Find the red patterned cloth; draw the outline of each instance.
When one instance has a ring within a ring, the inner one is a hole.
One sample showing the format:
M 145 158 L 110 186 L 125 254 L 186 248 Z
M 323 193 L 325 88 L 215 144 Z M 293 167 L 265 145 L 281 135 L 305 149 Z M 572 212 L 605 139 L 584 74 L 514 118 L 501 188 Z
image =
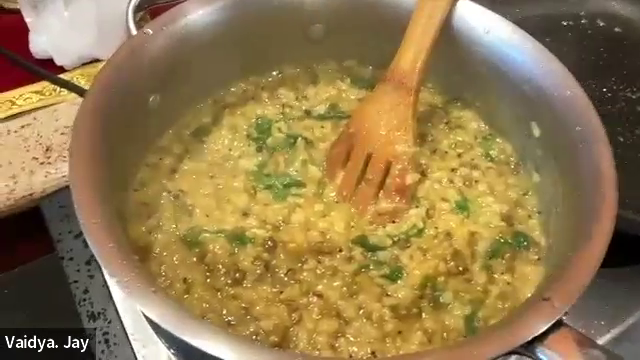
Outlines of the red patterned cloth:
M 40 211 L 36 208 L 0 219 L 0 274 L 11 270 L 54 252 L 53 241 L 46 227 Z M 29 30 L 20 13 L 0 9 L 0 46 L 36 63 L 46 69 L 57 74 L 66 71 L 50 60 L 35 60 L 29 50 Z M 40 79 L 15 66 L 0 56 L 0 93 L 8 91 L 40 81 Z M 152 18 L 159 15 L 172 6 L 157 6 L 149 12 Z
M 20 13 L 0 10 L 0 46 L 5 48 L 21 56 L 31 60 L 48 70 L 57 73 L 65 72 L 63 68 L 57 67 L 51 60 L 35 60 L 30 53 L 28 43 L 28 28 L 23 18 Z M 15 89 L 41 80 L 32 75 L 16 67 L 0 56 L 0 93 Z
M 54 250 L 53 242 L 47 229 L 43 218 L 38 208 L 34 208 L 29 210 L 0 219 L 0 274 L 10 271 L 20 266 L 52 253 Z
M 23 57 L 31 60 L 48 70 L 58 74 L 66 70 L 57 66 L 50 60 L 37 60 L 33 58 L 30 52 L 28 44 L 28 28 L 22 16 L 19 12 L 0 9 L 0 46 L 5 48 Z M 31 84 L 40 81 L 40 79 L 18 68 L 10 63 L 5 59 L 0 56 L 0 93 Z M 173 4 L 155 7 L 149 11 L 150 16 L 153 18 L 161 14 L 173 6 Z
M 37 208 L 0 219 L 0 274 L 11 270 L 52 253 L 54 249 L 53 242 L 42 217 Z M 0 9 L 0 46 L 5 48 L 23 57 L 32 61 L 50 71 L 57 74 L 66 71 L 49 60 L 37 60 L 32 57 L 28 45 L 28 29 L 20 13 Z M 0 56 L 0 93 L 8 91 L 40 81 L 40 79 L 16 67 Z M 149 13 L 153 17 L 165 11 L 171 6 L 156 7 Z

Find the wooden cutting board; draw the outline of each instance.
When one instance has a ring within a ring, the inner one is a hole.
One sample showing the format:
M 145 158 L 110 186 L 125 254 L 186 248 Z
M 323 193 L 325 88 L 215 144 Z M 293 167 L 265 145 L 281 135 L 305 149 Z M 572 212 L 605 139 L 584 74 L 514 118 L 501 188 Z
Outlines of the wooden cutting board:
M 68 163 L 68 148 L 70 140 L 72 124 L 81 101 L 77 96 L 67 91 L 45 82 L 40 82 L 6 92 L 0 94 L 0 217 L 16 212 L 37 204 L 39 199 L 67 185 Z M 104 62 L 98 62 L 83 66 L 59 75 L 84 87 L 89 87 Z
M 0 122 L 0 217 L 36 205 L 39 199 L 67 185 L 68 163 L 68 149 L 73 121 L 80 104 L 81 100 L 76 99 L 42 109 L 8 120 Z

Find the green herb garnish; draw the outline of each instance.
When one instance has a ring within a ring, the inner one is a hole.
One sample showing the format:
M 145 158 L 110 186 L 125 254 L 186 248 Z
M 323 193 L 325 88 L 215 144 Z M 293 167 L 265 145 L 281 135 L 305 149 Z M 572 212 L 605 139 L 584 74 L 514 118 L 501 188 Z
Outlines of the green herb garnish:
M 531 248 L 533 241 L 532 237 L 523 231 L 515 230 L 509 238 L 504 237 L 503 235 L 499 235 L 492 243 L 487 251 L 486 259 L 491 260 L 501 258 L 505 256 L 509 252 L 515 250 L 525 251 Z
M 208 237 L 223 237 L 233 245 L 240 247 L 248 245 L 254 242 L 254 239 L 248 235 L 246 230 L 240 227 L 229 230 L 213 230 L 204 228 L 200 226 L 193 226 L 184 233 L 181 238 L 185 244 L 192 250 L 197 249 L 206 243 Z
M 470 206 L 470 202 L 468 198 L 464 195 L 461 195 L 459 199 L 454 201 L 454 207 L 457 213 L 467 218 L 470 216 L 471 209 Z
M 524 232 L 516 230 L 517 231 L 514 231 L 511 237 L 511 241 L 514 247 L 519 250 L 528 250 L 531 248 L 532 240 L 531 236 L 528 234 Z
M 202 244 L 201 237 L 204 233 L 205 229 L 198 227 L 191 227 L 180 237 L 185 244 L 185 245 L 191 249 L 199 248 Z
M 470 336 L 477 334 L 480 323 L 479 322 L 479 309 L 474 307 L 469 313 L 465 315 L 464 319 L 465 335 Z
M 481 138 L 480 143 L 480 147 L 483 152 L 483 157 L 487 160 L 491 162 L 495 161 L 497 157 L 497 150 L 495 149 L 496 141 L 496 137 L 492 134 L 487 134 Z
M 341 109 L 339 105 L 335 103 L 330 103 L 323 112 L 319 113 L 314 113 L 309 110 L 305 110 L 305 114 L 310 117 L 317 120 L 338 120 L 350 118 L 350 114 Z
M 268 139 L 271 137 L 274 120 L 267 117 L 259 117 L 254 120 L 253 127 L 246 136 L 256 145 L 256 151 L 261 152 L 265 149 Z
M 306 187 L 306 183 L 290 174 L 285 173 L 277 174 L 270 174 L 259 171 L 261 170 L 256 170 L 253 175 L 253 180 L 258 188 L 271 192 L 273 199 L 279 202 L 286 200 L 291 195 L 295 189 L 301 189 Z
M 404 268 L 400 265 L 394 265 L 389 268 L 389 270 L 387 273 L 383 275 L 384 278 L 394 283 L 398 282 L 405 276 L 405 272 Z
M 292 133 L 285 134 L 283 139 L 276 144 L 272 144 L 273 146 L 268 145 L 269 140 L 273 135 L 273 127 L 276 121 L 267 117 L 259 117 L 254 120 L 253 126 L 247 134 L 248 139 L 256 145 L 256 151 L 261 152 L 266 149 L 271 152 L 276 151 L 281 151 L 290 150 L 294 148 L 298 140 L 303 140 L 308 144 L 312 144 L 312 140 L 300 134 Z
M 232 245 L 241 247 L 246 246 L 254 242 L 253 238 L 249 236 L 244 228 L 235 228 L 226 232 L 225 237 Z
M 425 230 L 425 226 L 419 226 L 414 224 L 410 227 L 404 231 L 394 235 L 389 236 L 394 244 L 400 242 L 409 240 L 413 238 L 417 238 L 424 235 Z
M 351 240 L 351 243 L 360 247 L 364 249 L 365 251 L 370 252 L 376 252 L 385 250 L 387 247 L 373 243 L 369 238 L 367 235 L 361 234 L 356 236 Z
M 226 234 L 224 230 L 212 230 L 206 229 L 200 226 L 193 226 L 188 229 L 181 237 L 182 240 L 189 249 L 193 250 L 199 248 L 206 242 L 206 238 L 212 236 L 218 236 Z

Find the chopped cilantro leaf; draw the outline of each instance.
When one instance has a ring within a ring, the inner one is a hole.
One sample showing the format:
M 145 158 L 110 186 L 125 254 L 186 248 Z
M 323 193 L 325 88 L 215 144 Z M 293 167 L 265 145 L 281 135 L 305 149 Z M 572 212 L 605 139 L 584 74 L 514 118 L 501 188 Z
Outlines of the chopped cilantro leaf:
M 503 235 L 499 235 L 492 243 L 487 251 L 487 259 L 490 260 L 501 258 L 509 252 L 515 250 L 525 251 L 531 248 L 533 241 L 532 237 L 523 231 L 515 230 L 509 238 L 504 237 Z
M 398 282 L 405 276 L 405 272 L 404 268 L 400 265 L 393 265 L 386 274 L 383 275 L 384 278 L 394 283 Z
M 518 249 L 519 250 L 526 250 L 530 249 L 532 241 L 532 239 L 530 235 L 524 232 L 516 230 L 517 231 L 514 231 L 511 237 L 511 242 L 513 243 L 514 247 Z
M 232 245 L 241 247 L 246 246 L 254 242 L 253 238 L 249 236 L 244 228 L 235 228 L 226 232 L 225 237 Z
M 470 216 L 471 211 L 470 202 L 468 198 L 465 195 L 461 195 L 459 199 L 454 201 L 454 207 L 457 213 L 467 218 Z
M 197 249 L 204 245 L 208 237 L 224 235 L 226 237 L 228 233 L 224 230 L 212 230 L 204 228 L 200 226 L 192 226 L 183 234 L 181 238 L 184 243 L 188 247 L 192 250 Z
M 273 199 L 279 202 L 286 200 L 293 192 L 294 189 L 306 188 L 306 183 L 290 174 L 285 173 L 275 174 L 271 174 L 265 173 L 259 170 L 256 170 L 253 175 L 253 180 L 258 188 L 271 192 Z
M 425 231 L 425 226 L 419 226 L 414 224 L 410 227 L 404 231 L 394 235 L 390 236 L 394 244 L 403 241 L 407 241 L 413 238 L 419 237 L 423 235 Z
M 477 334 L 479 325 L 479 309 L 473 308 L 469 313 L 465 315 L 464 319 L 465 335 L 470 336 Z
M 480 147 L 483 152 L 483 157 L 487 160 L 491 162 L 495 161 L 497 157 L 497 152 L 495 148 L 496 142 L 496 137 L 492 134 L 488 134 L 483 136 L 480 142 Z
M 274 120 L 267 117 L 259 117 L 254 120 L 253 127 L 246 136 L 256 145 L 256 151 L 261 152 L 265 149 L 268 139 L 271 137 Z

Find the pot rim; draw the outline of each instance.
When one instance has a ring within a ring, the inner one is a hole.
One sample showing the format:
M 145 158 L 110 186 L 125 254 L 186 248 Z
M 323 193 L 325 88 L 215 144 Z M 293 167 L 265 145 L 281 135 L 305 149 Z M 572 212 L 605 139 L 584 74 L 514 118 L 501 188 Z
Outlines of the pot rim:
M 594 276 L 606 252 L 614 226 L 618 199 L 616 174 L 611 146 L 596 111 L 585 93 L 570 72 L 545 48 L 525 32 L 502 17 L 469 0 L 459 0 L 453 11 L 451 21 L 455 24 L 457 18 L 472 16 L 479 27 L 503 27 L 508 34 L 506 41 L 527 46 L 526 52 L 555 75 L 550 81 L 558 85 L 559 92 L 566 90 L 570 95 L 564 97 L 563 102 L 579 113 L 584 129 L 590 136 L 589 146 L 595 148 L 597 172 L 592 175 L 601 182 L 600 204 L 594 212 L 598 221 L 591 225 L 590 237 L 571 259 L 566 271 L 562 272 L 545 293 L 528 299 L 521 307 L 526 306 L 526 312 L 511 319 L 508 324 L 445 347 L 392 357 L 397 360 L 465 360 L 471 358 L 493 358 L 522 344 L 539 334 L 563 315 L 584 291 Z M 94 115 L 106 101 L 102 94 L 108 92 L 110 81 L 121 67 L 126 67 L 128 60 L 144 47 L 150 36 L 143 31 L 125 42 L 107 62 L 95 80 L 80 108 L 73 129 L 70 151 L 70 185 L 77 215 L 90 247 L 101 265 L 127 297 L 131 297 L 147 316 L 171 333 L 206 352 L 227 360 L 261 359 L 266 360 L 321 359 L 312 356 L 272 349 L 259 345 L 195 317 L 161 291 L 156 291 L 154 283 L 142 273 L 142 268 L 114 244 L 114 231 L 105 220 L 106 213 L 98 197 L 93 172 L 86 170 L 96 167 L 104 153 L 98 145 L 99 127 Z M 227 0 L 190 0 L 178 5 L 145 26 L 155 37 L 184 21 L 189 21 L 199 16 L 199 11 Z M 232 0 L 238 2 L 252 0 Z

